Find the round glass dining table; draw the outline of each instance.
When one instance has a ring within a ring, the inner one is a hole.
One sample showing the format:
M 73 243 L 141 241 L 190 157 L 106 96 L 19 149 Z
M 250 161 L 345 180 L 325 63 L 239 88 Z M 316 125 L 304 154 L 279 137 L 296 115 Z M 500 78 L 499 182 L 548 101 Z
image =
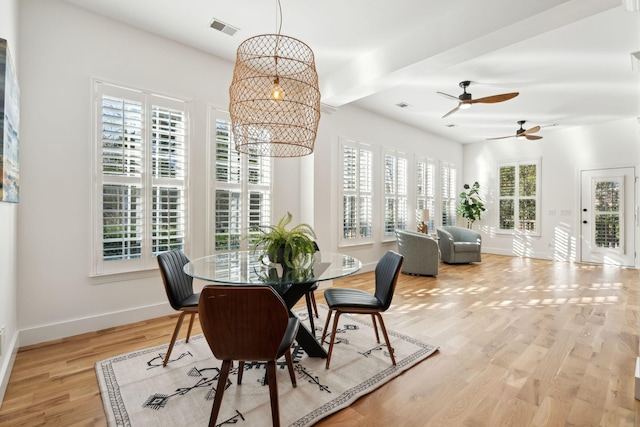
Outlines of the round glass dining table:
M 285 268 L 281 265 L 269 262 L 263 251 L 245 250 L 219 253 L 192 260 L 184 266 L 184 272 L 191 277 L 218 284 L 235 285 L 268 285 L 280 294 L 291 313 L 293 307 L 317 282 L 335 279 L 357 273 L 362 267 L 362 263 L 357 259 L 348 255 L 330 252 L 316 252 L 314 256 L 308 257 L 295 268 Z M 327 354 L 315 337 L 302 323 L 297 334 L 296 340 L 309 356 L 326 358 Z
M 203 280 L 226 284 L 295 284 L 330 280 L 354 274 L 361 269 L 362 264 L 358 259 L 344 254 L 328 252 L 316 252 L 314 257 L 310 257 L 297 268 L 287 268 L 283 269 L 281 265 L 269 262 L 262 251 L 245 250 L 219 253 L 192 260 L 184 266 L 184 272 L 188 275 Z

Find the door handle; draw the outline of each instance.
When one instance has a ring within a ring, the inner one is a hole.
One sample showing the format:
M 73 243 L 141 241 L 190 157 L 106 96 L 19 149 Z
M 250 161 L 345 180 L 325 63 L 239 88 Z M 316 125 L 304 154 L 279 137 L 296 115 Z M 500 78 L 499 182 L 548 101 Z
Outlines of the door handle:
M 587 220 L 583 220 L 583 224 L 587 224 Z

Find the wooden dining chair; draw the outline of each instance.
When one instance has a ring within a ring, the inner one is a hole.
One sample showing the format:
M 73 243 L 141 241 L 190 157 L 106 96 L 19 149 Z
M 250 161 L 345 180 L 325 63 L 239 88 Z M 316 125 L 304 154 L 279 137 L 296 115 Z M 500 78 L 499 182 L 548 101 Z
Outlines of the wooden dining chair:
M 215 427 L 233 359 L 239 361 L 237 383 L 241 384 L 245 360 L 267 362 L 267 381 L 269 388 L 273 426 L 279 426 L 280 422 L 276 370 L 276 362 L 281 356 L 285 356 L 292 384 L 296 388 L 296 382 L 291 351 L 291 346 L 295 338 L 300 322 L 296 317 L 289 317 L 289 312 L 283 300 L 270 286 L 238 286 L 208 285 L 202 289 L 198 306 L 199 318 L 206 339 L 215 357 L 223 362 L 218 381 L 209 423 L 209 427 Z
M 163 362 L 163 366 L 167 365 L 170 356 L 185 316 L 189 314 L 191 315 L 186 338 L 188 344 L 195 316 L 198 311 L 198 301 L 201 294 L 193 292 L 193 278 L 184 273 L 183 268 L 189 261 L 185 254 L 180 250 L 176 250 L 157 254 L 157 260 L 163 280 L 166 293 L 170 304 L 173 309 L 180 312 L 165 358 Z
M 329 368 L 339 318 L 342 313 L 370 314 L 378 344 L 380 341 L 376 320 L 378 318 L 392 362 L 394 366 L 396 363 L 383 319 L 380 313 L 385 311 L 390 307 L 398 278 L 404 260 L 403 256 L 393 251 L 388 251 L 379 261 L 375 270 L 375 293 L 373 294 L 358 289 L 332 288 L 325 290 L 324 294 L 329 310 L 323 331 L 321 343 L 325 340 L 332 315 L 335 314 L 326 364 L 326 368 Z

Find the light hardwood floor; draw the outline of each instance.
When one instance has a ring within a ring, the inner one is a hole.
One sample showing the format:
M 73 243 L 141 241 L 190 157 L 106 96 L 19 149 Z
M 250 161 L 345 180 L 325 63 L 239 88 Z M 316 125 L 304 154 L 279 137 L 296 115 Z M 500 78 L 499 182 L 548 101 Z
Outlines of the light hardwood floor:
M 438 278 L 401 275 L 392 306 L 384 316 L 387 327 L 441 347 L 438 352 L 407 372 L 338 413 L 320 422 L 320 426 L 640 426 L 640 403 L 634 399 L 634 371 L 638 350 L 640 271 L 632 269 L 546 261 L 484 254 L 481 264 L 451 266 L 442 264 Z M 175 315 L 160 318 L 20 349 L 0 413 L 0 426 L 75 426 L 106 425 L 94 369 L 95 361 L 119 354 L 168 342 L 176 320 Z M 334 281 L 334 285 L 373 290 L 373 273 L 365 273 Z M 318 302 L 323 304 L 322 292 L 316 292 Z

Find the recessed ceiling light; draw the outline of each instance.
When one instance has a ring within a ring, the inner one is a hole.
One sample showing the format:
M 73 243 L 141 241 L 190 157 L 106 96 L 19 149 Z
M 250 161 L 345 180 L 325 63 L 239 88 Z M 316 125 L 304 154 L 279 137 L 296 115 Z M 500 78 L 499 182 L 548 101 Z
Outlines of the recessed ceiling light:
M 216 30 L 232 36 L 240 29 L 236 27 L 234 27 L 219 20 L 215 18 L 214 18 L 210 24 L 210 27 Z
M 401 108 L 406 108 L 410 106 L 408 103 L 404 102 L 401 102 L 395 105 L 398 107 Z

